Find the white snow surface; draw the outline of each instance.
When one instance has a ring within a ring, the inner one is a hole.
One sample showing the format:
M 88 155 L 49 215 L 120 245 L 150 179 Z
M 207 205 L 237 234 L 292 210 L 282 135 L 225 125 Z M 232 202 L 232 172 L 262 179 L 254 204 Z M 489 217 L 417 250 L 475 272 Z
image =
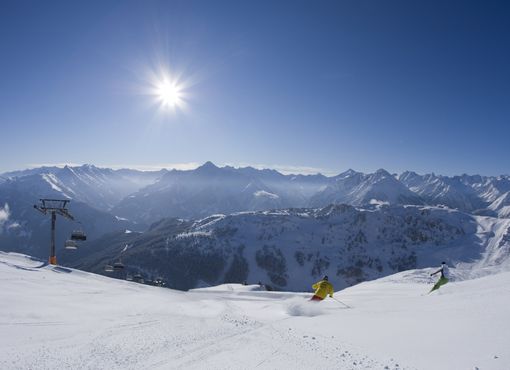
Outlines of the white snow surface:
M 257 197 L 266 197 L 272 199 L 276 199 L 281 198 L 277 195 L 263 190 L 259 190 L 259 191 L 254 192 L 254 196 Z
M 62 195 L 68 198 L 72 198 L 67 194 L 67 192 L 71 192 L 72 194 L 72 190 L 68 188 L 64 185 L 61 182 L 54 174 L 49 173 L 47 174 L 43 174 L 41 175 L 42 179 L 48 183 L 52 189 L 58 192 L 62 193 Z
M 428 273 L 433 269 L 407 271 L 378 280 L 361 284 L 336 293 L 334 297 L 353 308 L 347 308 L 330 297 L 321 303 L 309 302 L 310 293 L 265 292 L 254 286 L 227 284 L 216 287 L 183 292 L 122 281 L 67 268 L 50 266 L 24 255 L 0 252 L 0 369 L 436 369 L 509 369 L 510 359 L 508 308 L 510 304 L 510 272 L 503 272 L 471 280 L 451 282 L 432 294 L 427 294 L 433 282 Z
M 488 208 L 492 210 L 497 212 L 498 216 L 504 218 L 509 218 L 510 216 L 510 191 L 503 194 L 494 201 Z

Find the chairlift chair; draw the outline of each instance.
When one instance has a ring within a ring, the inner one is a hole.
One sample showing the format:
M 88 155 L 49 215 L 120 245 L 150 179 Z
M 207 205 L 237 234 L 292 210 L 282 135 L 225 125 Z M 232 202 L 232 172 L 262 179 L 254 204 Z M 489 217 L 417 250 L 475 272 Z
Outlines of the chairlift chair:
M 81 230 L 74 230 L 71 235 L 71 239 L 74 240 L 84 241 L 87 239 L 85 233 Z
M 75 241 L 73 240 L 66 240 L 65 245 L 65 249 L 74 250 L 78 249 L 77 248 L 77 245 Z
M 117 271 L 125 269 L 124 268 L 124 264 L 120 261 L 113 263 L 113 269 Z
M 141 274 L 137 274 L 133 276 L 133 281 L 144 284 L 144 280 Z
M 108 265 L 105 265 L 104 271 L 107 272 L 112 272 L 114 271 L 114 267 L 112 265 L 106 264 Z

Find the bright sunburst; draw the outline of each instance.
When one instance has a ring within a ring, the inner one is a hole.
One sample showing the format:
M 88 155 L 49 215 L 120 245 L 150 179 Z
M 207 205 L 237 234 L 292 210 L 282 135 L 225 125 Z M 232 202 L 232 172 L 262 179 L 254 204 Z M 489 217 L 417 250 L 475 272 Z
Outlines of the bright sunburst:
M 190 76 L 185 76 L 183 72 L 176 69 L 172 69 L 163 63 L 156 63 L 152 67 L 148 65 L 141 69 L 140 80 L 140 84 L 137 88 L 138 92 L 148 97 L 147 102 L 151 108 L 157 107 L 157 113 L 166 116 L 169 114 L 178 114 L 188 112 L 189 108 L 189 102 L 191 98 L 189 88 L 195 84 Z
M 176 83 L 171 81 L 167 78 L 163 78 L 162 80 L 157 83 L 155 90 L 155 94 L 162 107 L 176 108 L 182 104 L 183 95 L 181 87 Z

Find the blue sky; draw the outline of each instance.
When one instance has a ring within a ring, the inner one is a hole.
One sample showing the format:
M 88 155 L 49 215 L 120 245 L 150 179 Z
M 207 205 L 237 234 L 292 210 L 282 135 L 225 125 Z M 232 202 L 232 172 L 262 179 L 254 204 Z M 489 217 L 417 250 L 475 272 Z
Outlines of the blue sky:
M 257 165 L 334 173 L 350 168 L 367 172 L 382 168 L 396 172 L 408 169 L 445 174 L 478 173 L 492 175 L 510 172 L 510 8 L 505 1 L 390 1 L 103 1 L 71 2 L 73 1 L 0 1 L 0 105 L 0 172 L 40 164 L 63 163 L 92 163 L 97 165 L 148 168 L 172 164 L 191 165 L 209 160 L 218 164 Z M 147 93 L 163 74 L 178 80 L 184 104 L 174 109 L 158 106 L 157 97 Z

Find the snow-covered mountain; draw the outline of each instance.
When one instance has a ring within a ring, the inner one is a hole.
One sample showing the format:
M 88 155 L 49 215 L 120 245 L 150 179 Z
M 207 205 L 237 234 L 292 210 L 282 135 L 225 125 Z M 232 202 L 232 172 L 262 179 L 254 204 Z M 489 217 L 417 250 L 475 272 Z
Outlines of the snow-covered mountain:
M 433 204 L 437 205 L 441 204 L 446 205 L 451 208 L 467 211 L 474 211 L 486 207 L 486 203 L 473 188 L 477 183 L 473 182 L 471 186 L 463 182 L 460 177 L 456 177 L 436 176 L 435 174 L 419 175 L 413 172 L 405 172 L 399 176 L 399 180 L 412 191 L 417 194 L 428 204 Z
M 508 176 L 489 177 L 483 176 L 438 176 L 434 174 L 420 175 L 408 171 L 398 176 L 393 175 L 382 169 L 370 174 L 366 174 L 350 170 L 334 177 L 294 175 L 283 175 L 273 170 L 258 170 L 250 167 L 244 168 L 218 167 L 208 162 L 195 170 L 183 171 L 170 171 L 157 182 L 123 199 L 113 210 L 115 214 L 139 222 L 150 223 L 165 217 L 201 218 L 211 214 L 286 208 L 291 207 L 322 207 L 332 204 L 346 204 L 361 206 L 373 203 L 428 205 L 446 205 L 451 208 L 477 214 L 494 215 L 505 215 L 505 212 L 496 213 L 489 205 L 510 189 L 510 181 Z
M 504 193 L 510 191 L 510 176 L 506 175 L 496 176 L 487 176 L 473 175 L 471 176 L 467 175 L 459 176 L 461 182 L 474 189 L 481 199 L 486 202 L 492 202 Z
M 364 174 L 350 170 L 335 177 L 333 183 L 312 197 L 310 203 L 311 207 L 323 207 L 329 204 L 339 204 L 364 205 L 372 203 L 405 204 L 423 204 L 423 200 L 418 196 L 407 188 L 391 174 L 381 169 L 372 174 Z
M 87 164 L 75 167 L 67 166 L 63 168 L 55 167 L 44 167 L 22 171 L 6 173 L 2 175 L 6 180 L 2 187 L 19 187 L 30 188 L 33 192 L 38 191 L 41 198 L 47 195 L 47 185 L 49 185 L 53 196 L 57 195 L 61 198 L 71 199 L 85 203 L 94 208 L 104 211 L 109 210 L 126 196 L 141 188 L 153 183 L 167 171 L 158 171 L 146 172 L 131 170 L 114 170 L 106 168 L 100 168 Z
M 216 213 L 231 213 L 235 212 L 273 209 L 302 206 L 306 203 L 309 194 L 317 191 L 328 182 L 328 178 L 320 175 L 314 176 L 285 176 L 275 171 L 246 168 L 237 169 L 228 166 L 220 168 L 208 161 L 202 166 L 194 170 L 186 171 L 173 170 L 167 173 L 157 182 L 127 197 L 114 208 L 113 212 L 117 215 L 140 222 L 152 223 L 165 217 L 200 218 Z
M 47 184 L 61 196 L 84 202 L 97 209 L 146 225 L 166 217 L 176 217 L 193 219 L 206 217 L 211 214 L 286 208 L 293 207 L 322 207 L 332 204 L 346 204 L 361 206 L 373 203 L 444 205 L 470 213 L 507 217 L 507 211 L 499 212 L 496 208 L 500 207 L 501 201 L 495 201 L 510 190 L 510 176 L 491 177 L 476 175 L 470 176 L 466 175 L 450 177 L 431 174 L 421 175 L 407 171 L 398 176 L 381 169 L 374 173 L 366 174 L 350 170 L 333 177 L 319 175 L 284 175 L 274 170 L 267 169 L 220 167 L 208 162 L 196 169 L 184 171 L 179 170 L 150 172 L 131 170 L 114 170 L 87 165 L 76 167 L 46 167 L 3 174 L 0 183 L 4 186 L 17 186 L 16 181 L 31 182 L 31 189 L 44 189 Z
M 510 217 L 510 180 L 508 176 L 489 177 L 476 175 L 448 177 L 431 174 L 424 175 L 408 172 L 395 176 L 382 169 L 370 174 L 365 174 L 351 170 L 334 177 L 294 175 L 285 175 L 273 170 L 260 170 L 249 167 L 244 168 L 218 167 L 208 162 L 195 170 L 144 172 L 132 170 L 111 170 L 88 165 L 76 167 L 47 167 L 3 174 L 0 183 L 0 209 L 9 209 L 9 219 L 0 225 L 0 249 L 17 247 L 17 251 L 43 256 L 47 253 L 48 220 L 33 210 L 33 205 L 42 197 L 72 199 L 72 211 L 92 238 L 98 238 L 101 234 L 125 229 L 143 231 L 152 223 L 168 217 L 202 219 L 212 214 L 228 214 L 245 211 L 258 211 L 308 207 L 319 208 L 334 204 L 348 204 L 363 207 L 373 204 L 408 205 L 446 205 L 451 208 L 474 214 L 504 218 Z M 62 244 L 70 230 L 78 225 L 63 221 L 57 229 L 59 244 Z
M 111 170 L 99 169 L 93 166 L 87 165 L 75 168 L 44 168 L 39 171 L 31 170 L 25 173 L 6 174 L 4 182 L 0 183 L 0 208 L 6 217 L 0 225 L 0 249 L 19 251 L 41 257 L 46 256 L 49 248 L 50 218 L 42 215 L 32 207 L 39 202 L 39 198 L 62 199 L 72 199 L 69 208 L 77 222 L 72 222 L 66 219 L 60 218 L 57 222 L 57 249 L 61 249 L 73 229 L 84 228 L 90 240 L 112 231 L 130 229 L 142 229 L 146 226 L 138 226 L 126 220 L 121 219 L 107 212 L 110 202 L 120 197 L 115 193 L 130 192 L 131 190 L 121 190 L 131 187 L 136 189 L 134 181 L 123 180 Z M 143 182 L 138 186 L 144 186 Z
M 113 263 L 127 243 L 130 248 L 121 255 L 128 272 L 164 277 L 173 288 L 188 289 L 204 284 L 212 285 L 227 282 L 262 282 L 278 289 L 301 290 L 308 288 L 306 281 L 316 279 L 325 274 L 332 276 L 339 287 L 344 287 L 404 270 L 435 265 L 444 260 L 451 264 L 480 262 L 502 264 L 510 255 L 510 220 L 474 216 L 447 208 L 416 206 L 374 206 L 370 208 L 356 208 L 346 205 L 331 205 L 321 209 L 293 209 L 210 216 L 199 221 L 187 221 L 175 219 L 164 220 L 156 224 L 147 233 L 132 234 L 118 242 L 110 238 L 99 241 L 106 249 L 93 248 L 98 252 L 76 263 L 77 267 L 100 273 L 106 263 Z
M 504 193 L 497 198 L 492 202 L 488 208 L 493 211 L 497 213 L 498 217 L 505 218 L 510 218 L 510 191 L 509 191 L 505 193 Z
M 510 325 L 508 317 L 510 273 L 506 272 L 477 279 L 452 281 L 428 296 L 433 280 L 429 276 L 432 269 L 408 271 L 335 292 L 334 298 L 319 303 L 307 301 L 311 295 L 308 285 L 305 293 L 262 291 L 259 286 L 230 284 L 184 292 L 116 280 L 60 266 L 48 266 L 36 259 L 21 255 L 0 252 L 0 315 L 1 319 L 0 352 L 0 369 L 236 369 L 386 369 L 390 370 L 423 369 L 449 370 L 456 369 L 505 370 L 510 362 L 510 347 L 507 342 Z M 315 281 L 303 275 L 306 284 L 310 285 Z
M 195 170 L 189 171 L 170 171 L 155 184 L 142 189 L 138 192 L 126 198 L 115 207 L 113 212 L 123 217 L 141 222 L 154 222 L 164 217 L 201 218 L 211 214 L 286 208 L 291 207 L 323 207 L 329 204 L 365 205 L 375 201 L 393 204 L 424 204 L 423 200 L 386 171 L 381 169 L 372 174 L 364 174 L 350 170 L 335 177 L 294 175 L 283 175 L 271 170 L 258 170 L 251 168 L 243 168 L 237 169 L 230 167 L 219 168 L 209 162 Z
M 61 167 L 53 166 L 43 166 L 39 167 L 28 169 L 12 171 L 1 174 L 1 178 L 2 177 L 6 179 L 12 179 L 18 177 L 22 177 L 36 174 L 49 173 L 53 173 L 53 174 L 61 170 Z

